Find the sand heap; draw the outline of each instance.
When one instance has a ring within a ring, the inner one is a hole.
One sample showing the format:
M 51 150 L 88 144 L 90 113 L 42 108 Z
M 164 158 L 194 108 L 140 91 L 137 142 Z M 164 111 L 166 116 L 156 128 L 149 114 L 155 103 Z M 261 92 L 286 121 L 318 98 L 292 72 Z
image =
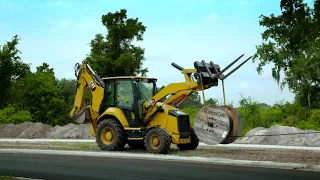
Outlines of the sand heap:
M 0 124 L 0 138 L 31 138 L 29 139 L 36 138 L 44 138 L 67 139 L 89 139 L 94 138 L 90 133 L 90 128 L 89 124 L 82 124 L 78 125 L 74 124 L 71 123 L 64 126 L 57 126 L 53 127 L 49 125 L 41 123 L 23 122 L 25 123 L 17 124 L 18 125 L 10 124 Z
M 320 147 L 320 131 L 310 130 L 302 130 L 294 127 L 275 125 L 269 128 L 265 128 L 261 127 L 255 128 L 248 132 L 245 136 L 252 136 L 240 138 L 233 143 L 240 144 L 254 144 L 277 145 L 304 146 L 315 146 Z M 95 139 L 90 133 L 90 128 L 89 124 L 82 124 L 78 125 L 70 123 L 64 126 L 57 126 L 53 127 L 42 123 L 25 122 L 17 125 L 11 124 L 0 124 L 0 138 L 37 138 L 44 139 L 42 138 L 69 139 Z M 302 133 L 308 133 L 311 132 L 319 132 L 315 134 L 303 134 L 289 135 L 267 136 L 253 136 L 256 135 L 270 135 L 279 134 Z
M 234 143 L 241 144 L 255 144 L 276 145 L 299 146 L 311 146 L 320 147 L 320 131 L 310 130 L 302 130 L 294 127 L 286 126 L 275 125 L 269 128 L 258 127 L 251 130 L 243 137 L 235 141 Z M 272 135 L 279 134 L 291 134 L 294 133 L 304 133 L 306 134 L 284 135 L 280 135 L 274 136 Z M 256 135 L 268 135 L 266 136 L 254 136 Z M 307 134 L 311 132 L 318 132 L 316 133 Z M 245 137 L 248 136 L 250 137 Z

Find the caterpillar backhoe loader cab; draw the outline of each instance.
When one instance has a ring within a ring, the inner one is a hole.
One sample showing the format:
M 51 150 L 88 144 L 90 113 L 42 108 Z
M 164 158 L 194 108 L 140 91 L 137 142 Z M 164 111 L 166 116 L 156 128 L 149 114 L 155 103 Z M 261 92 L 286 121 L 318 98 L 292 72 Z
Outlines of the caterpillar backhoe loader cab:
M 197 91 L 201 91 L 218 85 L 218 79 L 222 80 L 232 73 L 232 72 L 225 76 L 221 74 L 244 55 L 242 55 L 221 72 L 219 65 L 212 63 L 214 62 L 207 63 L 203 61 L 194 63 L 194 69 L 185 69 L 174 63 L 171 65 L 181 71 L 185 78 L 185 82 L 171 83 L 158 92 L 156 86 L 157 79 L 153 78 L 133 76 L 107 77 L 101 79 L 90 67 L 86 61 L 75 65 L 75 74 L 77 78 L 77 90 L 73 108 L 70 113 L 70 117 L 75 121 L 79 123 L 90 122 L 90 131 L 92 135 L 96 137 L 96 142 L 101 150 L 116 151 L 123 150 L 126 143 L 133 148 L 145 148 L 148 152 L 155 153 L 168 153 L 170 149 L 170 144 L 176 144 L 181 150 L 192 150 L 196 149 L 199 143 L 199 139 L 209 143 L 212 139 L 221 143 L 231 143 L 234 139 L 229 138 L 240 132 L 241 128 L 240 118 L 237 113 L 232 107 L 226 106 L 221 107 L 217 106 L 207 106 L 205 110 L 201 109 L 193 128 L 190 122 L 190 117 L 185 113 L 179 110 L 177 106 L 192 93 Z M 91 105 L 85 106 L 85 98 L 86 88 L 89 88 L 92 94 L 92 100 Z M 223 138 L 215 136 L 222 136 L 219 127 L 223 127 Z M 203 115 L 204 110 L 205 118 Z

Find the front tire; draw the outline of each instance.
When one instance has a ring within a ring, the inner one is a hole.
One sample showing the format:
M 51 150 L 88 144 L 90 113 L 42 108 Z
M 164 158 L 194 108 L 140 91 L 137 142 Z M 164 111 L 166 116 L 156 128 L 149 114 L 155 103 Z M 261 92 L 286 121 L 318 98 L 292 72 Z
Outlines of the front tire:
M 191 143 L 185 144 L 178 144 L 177 147 L 182 150 L 194 150 L 198 147 L 199 143 L 199 141 L 198 137 L 195 132 L 195 131 L 191 126 Z
M 101 150 L 114 151 L 120 151 L 124 150 L 124 147 L 127 141 L 127 136 L 120 122 L 112 118 L 111 119 L 107 119 L 103 120 L 98 124 L 96 136 L 96 143 L 97 143 Z
M 169 135 L 164 129 L 158 128 L 151 128 L 147 133 L 145 137 L 144 143 L 145 143 L 146 150 L 151 153 L 160 154 L 168 154 L 170 150 L 171 140 L 170 136 Z

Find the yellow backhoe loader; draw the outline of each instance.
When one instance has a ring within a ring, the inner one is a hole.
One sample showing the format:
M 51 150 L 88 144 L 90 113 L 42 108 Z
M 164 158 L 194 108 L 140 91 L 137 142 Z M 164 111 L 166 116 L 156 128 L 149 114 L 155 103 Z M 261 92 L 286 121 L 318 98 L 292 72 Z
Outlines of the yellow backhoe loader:
M 218 86 L 218 79 L 223 80 L 227 77 L 251 58 L 249 58 L 227 75 L 222 74 L 244 55 L 242 55 L 221 71 L 219 65 L 215 64 L 211 61 L 210 63 L 195 61 L 193 69 L 185 69 L 174 63 L 170 64 L 181 71 L 185 78 L 185 82 L 170 83 L 158 92 L 156 84 L 157 79 L 153 78 L 133 76 L 125 76 L 100 78 L 95 71 L 90 68 L 89 64 L 84 60 L 81 64 L 77 63 L 75 67 L 75 75 L 77 79 L 77 89 L 73 108 L 70 113 L 70 117 L 77 123 L 90 123 L 90 132 L 96 138 L 96 142 L 101 150 L 116 151 L 124 150 L 126 144 L 133 148 L 143 148 L 152 153 L 161 153 L 165 154 L 169 153 L 171 144 L 175 144 L 182 150 L 195 150 L 199 144 L 199 140 L 209 144 L 216 143 L 230 143 L 236 139 L 232 137 L 241 133 L 241 118 L 235 109 L 229 106 L 220 106 L 210 105 L 206 106 L 200 110 L 195 121 L 194 125 L 191 125 L 189 115 L 179 110 L 177 106 L 192 93 L 198 91 L 203 91 L 212 87 Z M 92 94 L 92 103 L 85 107 L 86 88 L 89 88 Z

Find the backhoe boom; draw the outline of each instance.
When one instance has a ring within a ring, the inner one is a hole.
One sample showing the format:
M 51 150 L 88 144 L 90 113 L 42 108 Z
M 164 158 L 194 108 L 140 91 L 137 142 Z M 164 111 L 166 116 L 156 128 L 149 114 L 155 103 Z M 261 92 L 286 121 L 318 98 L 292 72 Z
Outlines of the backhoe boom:
M 100 78 L 90 67 L 85 60 L 79 66 L 78 62 L 75 67 L 75 74 L 77 78 L 77 86 L 74 104 L 73 108 L 69 114 L 71 118 L 79 123 L 83 123 L 86 120 L 91 121 L 92 124 L 93 122 L 93 127 L 96 127 L 96 121 L 99 116 L 99 110 L 102 100 L 104 96 L 104 88 L 105 84 L 104 83 Z M 87 87 L 91 87 L 89 88 L 92 94 L 92 103 L 90 106 L 84 107 L 85 103 L 86 93 L 86 89 Z

